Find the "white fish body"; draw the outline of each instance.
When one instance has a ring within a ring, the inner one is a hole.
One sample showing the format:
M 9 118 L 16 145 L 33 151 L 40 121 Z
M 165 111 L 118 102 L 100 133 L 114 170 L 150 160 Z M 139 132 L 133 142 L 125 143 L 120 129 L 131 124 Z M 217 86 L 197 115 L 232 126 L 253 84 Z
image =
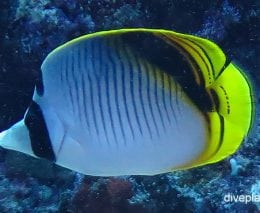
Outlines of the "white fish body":
M 73 46 L 67 49 L 61 50 L 44 62 L 42 68 L 43 74 L 44 94 L 41 98 L 35 93 L 34 99 L 41 107 L 45 118 L 54 113 L 57 120 L 46 120 L 51 138 L 58 137 L 53 145 L 58 164 L 71 168 L 86 174 L 100 175 L 146 174 L 159 173 L 182 165 L 192 160 L 203 151 L 206 139 L 206 126 L 204 117 L 181 90 L 172 77 L 161 72 L 162 71 L 136 56 L 127 48 L 119 50 L 119 38 L 112 39 L 94 38 Z M 129 66 L 129 57 L 134 58 L 136 63 Z M 156 75 L 163 77 L 162 81 L 154 79 Z M 58 131 L 54 128 L 52 133 L 53 125 L 57 125 Z M 168 84 L 163 88 L 163 81 Z M 199 127 L 194 129 L 194 122 Z M 72 158 L 67 156 L 78 156 Z M 102 51 L 98 51 L 100 46 Z
M 182 87 L 173 76 L 146 58 L 122 39 L 121 34 L 111 34 L 104 36 L 99 35 L 76 40 L 60 47 L 48 55 L 42 65 L 42 80 L 41 85 L 36 87 L 31 105 L 27 111 L 24 119 L 16 125 L 17 132 L 22 132 L 23 138 L 18 134 L 10 133 L 12 128 L 0 134 L 1 146 L 24 152 L 33 156 L 42 157 L 49 159 L 60 165 L 84 174 L 100 176 L 133 175 L 152 175 L 167 172 L 190 165 L 203 155 L 209 146 L 212 130 L 209 126 L 210 122 L 205 113 L 201 111 L 185 92 Z M 18 148 L 16 144 L 11 145 L 6 141 L 23 139 L 26 148 Z M 215 134 L 220 134 L 218 129 Z

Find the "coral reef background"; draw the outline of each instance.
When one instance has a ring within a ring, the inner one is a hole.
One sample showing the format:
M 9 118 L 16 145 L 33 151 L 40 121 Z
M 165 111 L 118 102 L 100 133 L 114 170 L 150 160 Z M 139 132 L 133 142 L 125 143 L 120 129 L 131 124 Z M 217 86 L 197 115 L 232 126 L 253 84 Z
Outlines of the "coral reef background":
M 53 48 L 71 39 L 84 34 L 101 30 L 114 29 L 126 27 L 143 27 L 171 29 L 177 31 L 197 35 L 211 39 L 220 45 L 228 56 L 242 67 L 246 71 L 253 83 L 256 96 L 254 101 L 259 105 L 259 96 L 256 91 L 259 91 L 260 81 L 259 62 L 259 16 L 260 2 L 256 0 L 240 1 L 233 0 L 201 1 L 189 0 L 92 0 L 1 0 L 0 6 L 0 131 L 8 128 L 17 121 L 21 119 L 30 101 L 35 83 L 39 74 L 41 62 Z M 164 212 L 260 212 L 260 202 L 225 202 L 224 195 L 230 193 L 235 195 L 248 194 L 260 194 L 260 114 L 257 106 L 255 125 L 250 135 L 235 155 L 217 164 L 195 169 L 150 177 L 142 176 L 130 176 L 114 178 L 102 178 L 86 176 L 64 169 L 44 160 L 31 158 L 19 153 L 0 149 L 0 212 L 109 212 Z

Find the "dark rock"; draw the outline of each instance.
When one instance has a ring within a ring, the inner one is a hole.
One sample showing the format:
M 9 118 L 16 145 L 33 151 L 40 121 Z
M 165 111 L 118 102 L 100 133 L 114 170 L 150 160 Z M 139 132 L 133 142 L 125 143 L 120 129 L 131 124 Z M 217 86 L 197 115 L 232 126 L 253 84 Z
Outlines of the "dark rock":
M 33 177 L 37 179 L 41 182 L 49 185 L 54 183 L 57 185 L 65 185 L 70 186 L 73 182 L 75 173 L 60 167 L 50 162 L 43 159 L 37 159 L 18 152 L 12 151 L 7 151 L 5 163 L 6 165 L 6 175 L 10 178 Z

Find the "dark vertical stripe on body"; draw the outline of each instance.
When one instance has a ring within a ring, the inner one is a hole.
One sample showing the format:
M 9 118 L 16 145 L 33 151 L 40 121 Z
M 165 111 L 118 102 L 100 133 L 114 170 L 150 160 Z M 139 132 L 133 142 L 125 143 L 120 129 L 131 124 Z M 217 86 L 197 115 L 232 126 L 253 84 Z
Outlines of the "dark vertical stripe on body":
M 90 128 L 89 117 L 88 113 L 87 112 L 87 99 L 86 94 L 88 93 L 88 89 L 87 89 L 85 81 L 87 81 L 88 70 L 87 63 L 89 59 L 88 58 L 87 50 L 85 42 L 82 47 L 81 45 L 81 52 L 82 50 L 81 57 L 81 81 L 82 91 L 83 109 L 84 119 L 87 125 L 88 129 Z M 89 132 L 91 132 L 90 130 Z M 89 85 L 89 82 L 88 83 Z
M 160 119 L 162 123 L 164 130 L 165 128 L 165 126 L 162 114 L 159 103 L 158 98 L 158 85 L 159 79 L 157 77 L 157 73 L 158 73 L 155 67 L 150 66 L 152 70 L 153 74 L 155 80 L 154 81 L 155 86 L 154 90 L 155 96 L 155 104 L 156 104 Z
M 106 70 L 112 72 L 113 79 L 114 93 L 115 91 L 114 98 L 115 96 L 116 113 L 118 116 L 119 123 L 120 125 L 120 129 L 122 133 L 124 141 L 126 140 L 126 138 L 123 124 L 121 114 L 119 107 L 118 86 L 118 80 L 117 76 L 118 72 L 116 66 L 116 65 L 112 57 L 111 53 L 109 49 L 109 48 L 111 44 L 113 48 L 115 45 L 114 40 L 114 38 L 110 44 L 109 42 L 107 49 L 106 47 L 107 52 L 106 53 L 108 58 L 109 65 L 111 65 L 111 69 L 109 69 L 107 62 L 106 65 Z M 112 116 L 110 100 L 109 89 L 109 83 L 108 74 L 106 77 L 106 90 L 107 104 L 109 107 L 109 114 L 111 122 L 112 129 L 116 142 L 117 140 L 117 138 L 115 132 L 114 125 L 114 121 L 112 120 Z
M 150 137 L 152 138 L 152 134 L 150 126 L 147 118 L 147 114 L 144 106 L 144 99 L 142 90 L 144 89 L 143 86 L 143 77 L 142 79 L 143 71 L 146 75 L 146 71 L 145 73 L 141 68 L 140 61 L 137 57 L 135 57 L 137 65 L 138 75 L 138 80 L 139 84 L 138 93 L 140 100 L 141 104 L 141 108 L 144 116 L 145 122 L 146 125 L 149 132 Z
M 124 55 L 122 55 L 121 48 L 122 44 L 119 40 L 116 45 L 117 54 L 120 58 L 119 59 L 120 70 L 122 74 L 121 77 L 122 86 L 123 102 L 124 103 L 123 107 L 124 107 L 127 118 L 128 126 L 129 124 L 130 129 L 133 139 L 135 138 L 133 128 L 133 126 L 130 119 L 128 105 L 127 105 L 126 88 L 126 76 L 127 70 L 125 68 L 124 61 L 122 61 L 122 58 L 124 58 Z
M 99 135 L 99 131 L 97 125 L 96 115 L 95 112 L 94 99 L 93 88 L 93 84 L 90 76 L 88 74 L 88 79 L 90 86 L 90 98 L 91 102 L 90 100 L 91 104 L 90 102 L 92 112 L 93 118 L 95 129 L 97 133 L 97 135 Z
M 176 99 L 175 98 L 176 102 L 176 108 L 178 111 L 179 114 L 181 111 L 179 103 L 179 97 L 181 100 L 181 91 L 179 92 L 178 86 L 176 82 L 174 85 L 175 89 L 174 87 L 175 91 L 175 95 Z
M 70 77 L 71 93 L 73 102 L 73 106 L 74 107 L 73 109 L 74 115 L 76 118 L 76 110 L 77 100 L 76 100 L 77 98 L 75 92 L 76 94 L 76 85 L 75 87 L 76 82 L 75 75 L 74 58 L 74 53 L 75 49 L 74 48 L 70 55 L 70 67 L 71 65 L 70 72 L 71 76 Z
M 171 111 L 172 111 L 175 122 L 177 122 L 177 119 L 174 107 L 173 106 L 173 102 L 172 89 L 173 89 L 171 76 L 169 75 L 167 75 L 169 87 L 169 95 L 170 101 L 169 99 L 170 105 Z M 177 100 L 177 97 L 176 98 Z
M 73 88 L 71 82 L 71 80 L 73 80 L 72 76 L 71 78 L 72 71 L 73 73 L 72 66 L 72 59 L 70 54 L 67 55 L 66 63 L 67 61 L 66 70 L 66 80 L 67 84 L 66 87 L 67 87 L 69 91 L 69 95 L 70 99 L 69 101 L 71 105 L 73 115 L 75 115 L 75 103 L 73 97 L 73 91 L 72 93 Z
M 94 99 L 94 92 L 95 92 L 93 88 L 94 79 L 91 78 L 96 76 L 94 74 L 96 70 L 95 69 L 95 65 L 94 61 L 95 55 L 93 49 L 93 45 L 94 41 L 91 41 L 90 44 L 91 55 L 90 60 L 91 67 L 88 73 L 88 78 L 90 86 L 90 97 L 91 101 L 90 101 L 93 118 L 93 120 L 96 132 L 97 132 L 97 135 L 99 135 L 99 131 L 97 121 L 97 117 L 96 113 L 95 106 L 96 105 Z
M 166 81 L 165 76 L 166 74 L 162 71 L 160 71 L 162 82 L 162 95 L 164 110 L 166 113 L 169 124 L 170 122 L 170 117 L 169 112 L 166 105 L 166 101 L 165 92 L 166 88 L 164 87 L 166 87 L 165 83 Z
M 97 83 L 98 87 L 98 100 L 101 117 L 101 120 L 107 143 L 109 144 L 108 136 L 107 134 L 107 130 L 105 122 L 103 108 L 105 105 L 102 104 L 101 84 L 101 81 L 104 80 L 100 78 L 96 78 Z M 100 66 L 98 71 L 101 76 L 103 76 L 104 70 L 107 74 L 108 72 L 108 70 L 101 69 L 105 66 L 103 66 L 103 62 L 102 47 L 103 47 L 102 43 L 103 41 L 98 40 L 98 47 L 96 47 L 98 51 L 96 57 L 100 58 L 99 59 Z
M 145 71 L 147 79 L 147 90 L 148 106 L 152 117 L 153 123 L 154 124 L 157 134 L 158 135 L 159 135 L 159 131 L 155 118 L 154 114 L 153 105 L 151 101 L 151 97 L 150 84 L 151 84 L 150 79 L 150 75 L 151 69 L 150 71 L 147 63 L 145 60 L 144 65 Z
M 110 100 L 111 95 L 110 92 L 111 92 L 110 88 L 109 73 L 109 68 L 106 64 L 105 68 L 107 71 L 106 70 L 105 80 L 106 92 L 107 102 L 109 117 L 110 122 L 114 138 L 116 142 L 117 145 L 118 143 L 118 141 L 116 133 L 115 134 L 115 129 L 114 118 L 112 114 L 111 103 L 111 98 Z M 116 71 L 113 68 L 112 67 L 112 72 Z
M 78 77 L 80 73 L 79 72 L 79 48 L 77 45 L 75 48 L 74 46 L 73 57 L 73 73 L 74 79 L 73 77 L 73 82 L 75 86 L 75 90 L 76 102 L 77 109 L 76 107 L 78 113 L 77 114 L 79 118 L 81 123 L 82 123 L 81 113 L 80 102 L 80 90 L 79 86 Z
M 137 63 L 136 62 L 136 61 L 133 55 L 133 54 L 130 53 L 130 51 L 127 46 L 124 46 L 124 51 L 127 61 L 129 69 L 130 75 L 130 88 L 131 98 L 133 105 L 134 110 L 135 118 L 137 122 L 138 128 L 142 136 L 143 134 L 142 127 L 140 121 L 139 116 L 137 112 L 136 99 L 135 101 L 134 87 L 138 85 L 135 85 L 134 84 L 134 75 L 135 69 L 134 71 L 133 64 Z M 137 86 L 141 87 L 140 86 L 140 85 Z

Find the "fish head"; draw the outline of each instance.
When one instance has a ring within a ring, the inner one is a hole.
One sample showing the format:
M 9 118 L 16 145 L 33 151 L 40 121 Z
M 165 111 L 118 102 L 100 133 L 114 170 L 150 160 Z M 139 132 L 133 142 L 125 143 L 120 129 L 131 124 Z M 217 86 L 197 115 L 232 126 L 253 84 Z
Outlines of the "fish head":
M 8 129 L 0 133 L 0 146 L 4 148 L 21 152 L 32 156 L 38 158 L 44 158 L 51 161 L 56 161 L 56 153 L 60 148 L 62 141 L 64 130 L 59 120 L 54 111 L 49 109 L 46 104 L 42 107 L 37 103 L 33 99 L 31 104 L 28 108 L 23 119 L 12 126 Z M 41 109 L 44 108 L 44 110 Z

